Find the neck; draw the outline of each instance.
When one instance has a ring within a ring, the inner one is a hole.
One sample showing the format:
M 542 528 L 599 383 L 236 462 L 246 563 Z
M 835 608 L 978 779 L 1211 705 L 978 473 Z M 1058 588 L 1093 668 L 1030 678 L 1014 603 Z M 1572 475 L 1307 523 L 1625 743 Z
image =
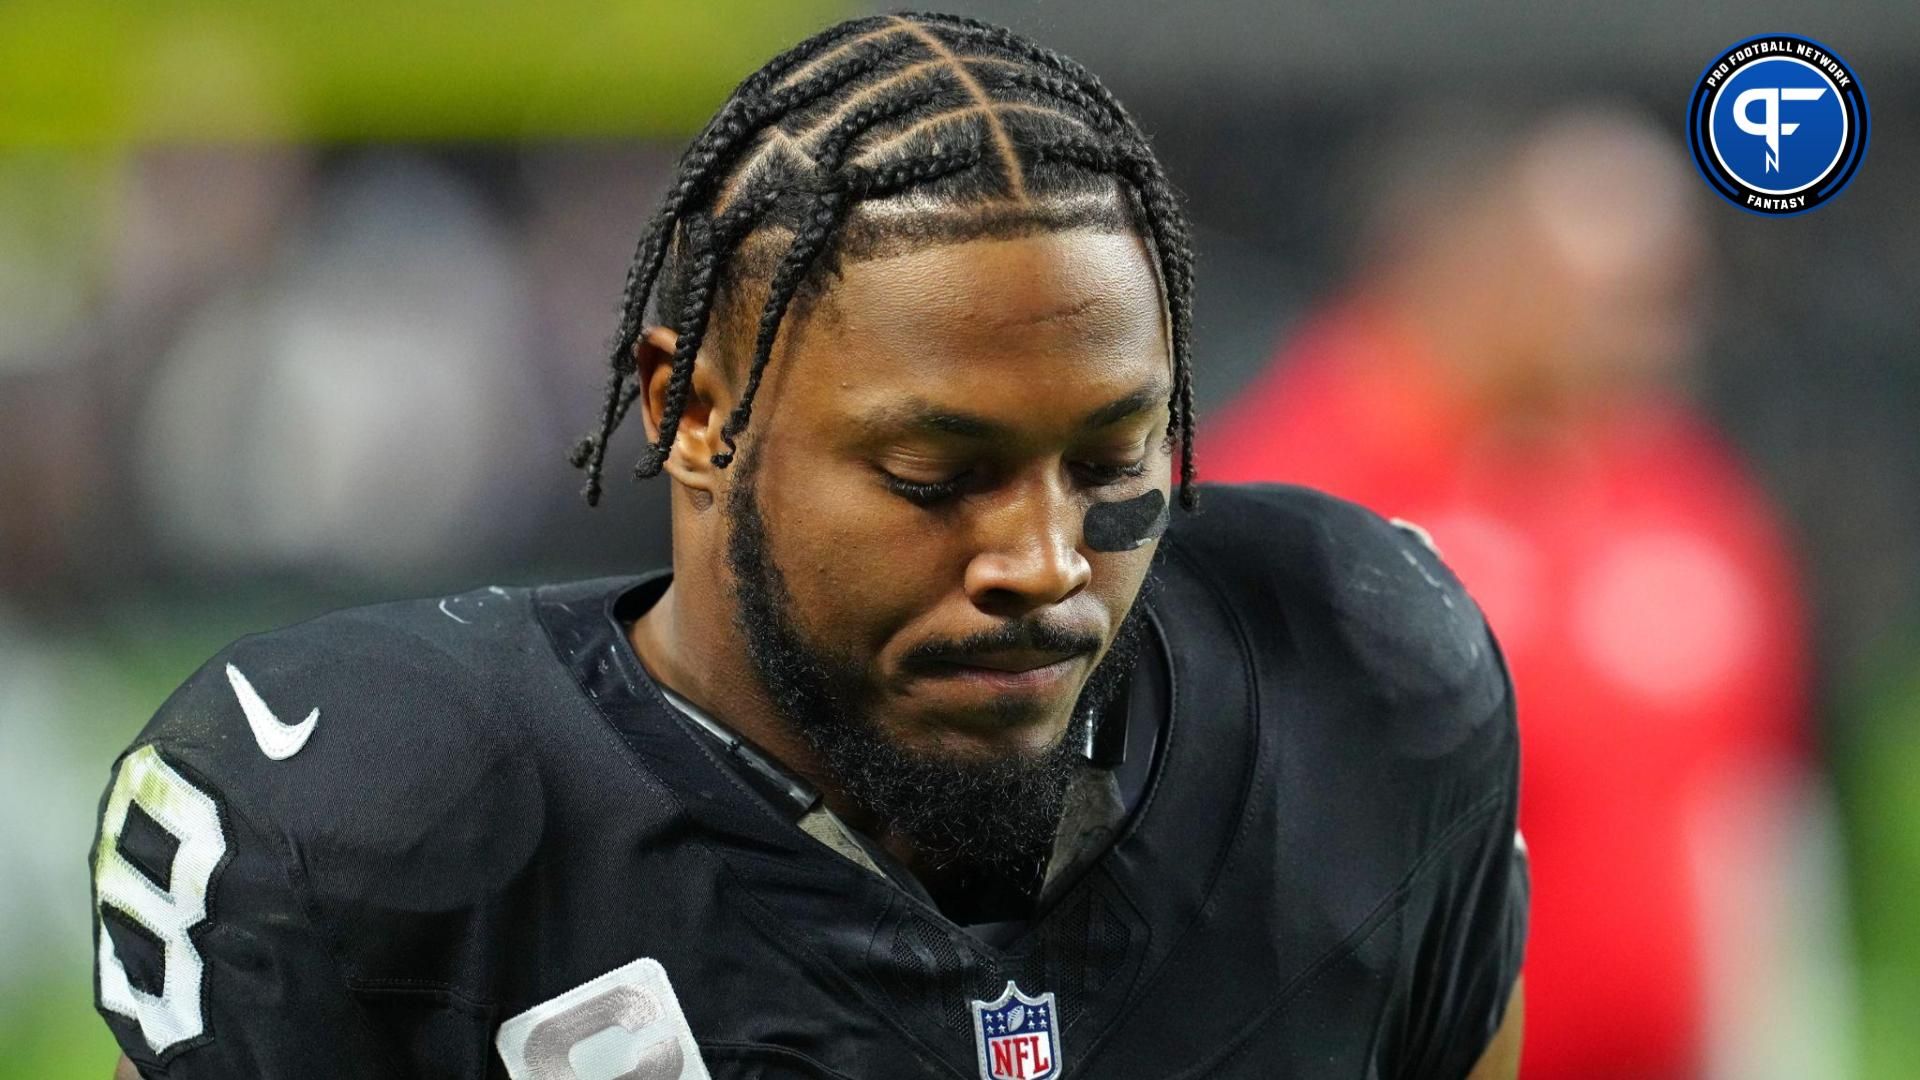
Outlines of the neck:
M 699 605 L 686 602 L 698 583 L 683 581 L 679 574 L 652 606 L 626 630 L 630 643 L 652 676 L 819 789 L 825 804 L 843 821 L 877 843 L 919 881 L 943 908 L 956 896 L 976 889 L 963 868 L 936 865 L 905 836 L 852 801 L 809 745 L 773 705 L 761 683 L 745 662 L 746 648 L 735 625 L 714 605 Z
M 628 628 L 628 640 L 652 676 L 735 731 L 820 790 L 837 813 L 844 798 L 811 749 L 785 721 L 746 662 L 747 651 L 738 631 L 717 605 L 688 604 L 686 600 L 695 583 L 684 582 L 677 571 L 674 580 L 652 606 Z

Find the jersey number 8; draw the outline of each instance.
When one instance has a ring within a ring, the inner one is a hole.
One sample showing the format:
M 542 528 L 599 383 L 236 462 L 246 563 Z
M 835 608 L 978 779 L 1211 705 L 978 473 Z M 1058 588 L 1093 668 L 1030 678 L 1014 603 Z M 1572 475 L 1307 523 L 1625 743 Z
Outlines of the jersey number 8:
M 122 761 L 107 800 L 94 860 L 100 1005 L 137 1023 L 155 1055 L 204 1033 L 204 961 L 189 932 L 207 918 L 210 881 L 229 848 L 215 799 L 165 762 L 152 745 L 137 748 Z M 158 988 L 137 987 L 107 928 L 109 918 L 136 927 L 158 943 L 162 957 Z M 174 842 L 168 866 L 140 866 L 129 858 L 123 842 L 135 807 Z

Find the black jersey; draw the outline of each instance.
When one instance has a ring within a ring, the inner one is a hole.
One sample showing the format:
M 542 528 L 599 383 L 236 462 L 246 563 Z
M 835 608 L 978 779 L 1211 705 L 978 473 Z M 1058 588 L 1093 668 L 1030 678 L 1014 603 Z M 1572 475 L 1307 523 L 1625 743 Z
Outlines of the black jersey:
M 924 897 L 818 841 L 650 679 L 618 620 L 664 587 L 666 576 L 504 590 L 347 610 L 230 645 L 177 690 L 115 767 L 94 852 L 98 1006 L 126 1052 L 148 1077 L 940 1078 L 1463 1077 L 1495 1031 L 1521 959 L 1528 885 L 1516 841 L 1517 741 L 1510 680 L 1478 610 L 1420 538 L 1355 506 L 1302 488 L 1205 487 L 1199 514 L 1178 514 L 1160 549 L 1143 664 L 1151 666 L 1158 749 L 1111 844 L 1047 896 L 1027 926 L 990 942 L 951 923 Z

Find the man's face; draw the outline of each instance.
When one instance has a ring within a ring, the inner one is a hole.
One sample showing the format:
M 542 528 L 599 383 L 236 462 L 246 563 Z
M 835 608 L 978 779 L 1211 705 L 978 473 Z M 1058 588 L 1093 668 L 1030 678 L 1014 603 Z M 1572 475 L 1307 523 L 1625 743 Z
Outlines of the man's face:
M 851 264 L 770 363 L 727 501 L 730 564 L 750 653 L 770 691 L 837 770 L 877 775 L 839 777 L 857 801 L 889 803 L 860 787 L 970 784 L 981 798 L 1049 801 L 1044 790 L 1062 786 L 1084 730 L 1086 708 L 1112 691 L 1129 658 L 1123 633 L 1156 545 L 1106 552 L 1085 537 L 1089 509 L 1168 489 L 1166 432 L 1170 371 L 1160 293 L 1143 244 L 1133 235 L 1075 232 L 952 244 Z M 880 756 L 847 755 L 850 738 Z

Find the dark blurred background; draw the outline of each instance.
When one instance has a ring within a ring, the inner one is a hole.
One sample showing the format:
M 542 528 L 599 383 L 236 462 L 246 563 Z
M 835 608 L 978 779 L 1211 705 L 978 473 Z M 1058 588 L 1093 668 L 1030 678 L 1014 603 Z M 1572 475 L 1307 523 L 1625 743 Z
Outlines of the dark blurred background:
M 91 1009 L 85 854 L 111 761 L 176 683 L 229 638 L 370 598 L 638 569 L 666 561 L 664 487 L 615 483 L 602 509 L 587 511 L 563 454 L 592 418 L 626 259 L 683 143 L 743 75 L 790 42 L 866 7 L 837 3 L 295 3 L 128 5 L 102 0 L 16 0 L 0 13 L 0 815 L 0 1077 L 107 1076 L 115 1051 Z M 1717 200 L 1686 165 L 1703 338 L 1673 380 L 1725 437 L 1775 511 L 1807 608 L 1803 772 L 1774 806 L 1760 894 L 1700 902 L 1768 910 L 1766 964 L 1705 949 L 1698 1076 L 1920 1076 L 1920 931 L 1909 896 L 1920 874 L 1920 209 L 1907 194 L 1920 159 L 1920 6 L 1892 3 L 1672 7 L 1638 0 L 1606 6 L 1221 3 L 961 4 L 1084 61 L 1131 107 L 1187 200 L 1197 233 L 1196 381 L 1203 430 L 1356 272 L 1361 234 L 1388 196 L 1419 201 L 1418 118 L 1444 114 L 1459 132 L 1483 119 L 1492 146 L 1569 107 L 1629 118 L 1684 163 L 1684 106 L 1704 63 L 1737 39 L 1775 30 L 1817 37 L 1850 62 L 1875 120 L 1866 162 L 1846 193 L 1811 215 L 1763 219 Z M 1439 221 L 1476 190 L 1455 175 L 1419 211 Z M 1638 192 L 1578 184 L 1566 197 L 1634 205 Z

